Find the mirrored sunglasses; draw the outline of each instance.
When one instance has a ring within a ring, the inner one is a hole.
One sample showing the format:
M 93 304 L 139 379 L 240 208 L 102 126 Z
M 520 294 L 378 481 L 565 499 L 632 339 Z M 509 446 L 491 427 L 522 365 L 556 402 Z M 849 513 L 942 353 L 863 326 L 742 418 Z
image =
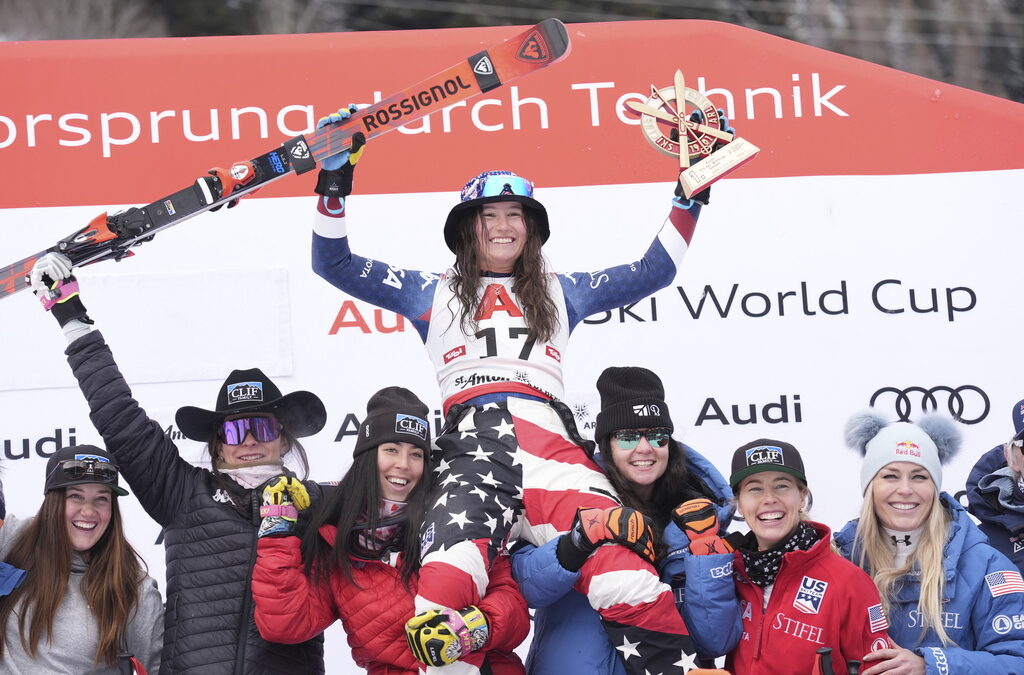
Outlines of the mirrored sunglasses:
M 494 173 L 481 175 L 468 184 L 462 191 L 461 198 L 462 202 L 487 197 L 508 196 L 533 197 L 534 187 L 532 182 L 523 177 L 507 174 Z
M 615 431 L 611 436 L 616 440 L 619 447 L 624 450 L 633 450 L 638 446 L 641 438 L 646 438 L 649 444 L 653 447 L 659 448 L 667 446 L 670 439 L 671 433 L 667 428 L 653 428 L 645 431 L 632 429 L 626 429 Z
M 95 478 L 97 482 L 110 483 L 117 483 L 117 469 L 104 458 L 94 457 L 86 457 L 79 459 L 71 459 L 60 462 L 54 470 L 60 470 L 68 480 L 78 480 Z
M 226 445 L 239 445 L 243 443 L 247 435 L 251 433 L 256 441 L 261 443 L 272 441 L 280 437 L 282 428 L 275 416 L 250 416 L 223 421 L 218 432 L 220 438 Z

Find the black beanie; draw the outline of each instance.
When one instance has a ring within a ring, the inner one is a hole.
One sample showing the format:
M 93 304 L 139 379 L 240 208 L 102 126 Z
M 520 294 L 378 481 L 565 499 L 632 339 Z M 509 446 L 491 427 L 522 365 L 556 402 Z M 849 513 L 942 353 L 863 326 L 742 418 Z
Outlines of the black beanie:
M 384 388 L 372 395 L 367 404 L 367 415 L 360 426 L 353 456 L 357 456 L 386 442 L 407 442 L 417 446 L 426 452 L 430 452 L 430 431 L 427 419 L 429 411 L 427 406 L 411 391 L 401 387 L 394 386 Z
M 637 367 L 608 367 L 598 377 L 597 386 L 601 399 L 601 409 L 596 418 L 595 439 L 599 442 L 615 431 L 622 429 L 636 429 L 667 428 L 670 432 L 674 430 L 667 405 L 664 400 L 664 387 L 658 375 L 648 369 Z

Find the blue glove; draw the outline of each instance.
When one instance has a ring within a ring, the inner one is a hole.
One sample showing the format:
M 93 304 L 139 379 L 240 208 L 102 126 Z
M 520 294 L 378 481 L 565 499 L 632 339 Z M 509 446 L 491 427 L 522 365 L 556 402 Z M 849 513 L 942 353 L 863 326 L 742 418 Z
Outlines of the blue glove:
M 352 193 L 354 170 L 356 164 L 362 156 L 366 141 L 365 135 L 360 131 L 352 135 L 350 148 L 342 152 L 327 158 L 322 161 L 317 184 L 314 191 L 318 194 L 343 200 Z M 346 108 L 341 109 L 337 112 L 322 118 L 318 121 L 317 128 L 320 129 L 332 125 L 346 123 L 357 109 L 353 103 Z
M 659 574 L 662 580 L 670 580 L 685 575 L 685 558 L 690 555 L 689 547 L 690 541 L 686 534 L 671 520 L 666 526 L 662 534 L 662 541 L 665 546 L 666 552 L 658 562 Z
M 329 126 L 344 124 L 350 119 L 353 113 L 357 112 L 357 106 L 354 104 L 350 104 L 345 108 L 341 108 L 336 112 L 321 118 L 317 121 L 316 130 Z M 324 159 L 321 165 L 321 169 L 328 171 L 339 171 L 350 159 L 352 151 L 351 149 Z M 360 148 L 355 148 L 356 154 L 362 154 L 358 152 Z M 351 162 L 354 165 L 358 160 L 358 156 L 356 160 Z M 362 142 L 365 143 L 365 137 Z

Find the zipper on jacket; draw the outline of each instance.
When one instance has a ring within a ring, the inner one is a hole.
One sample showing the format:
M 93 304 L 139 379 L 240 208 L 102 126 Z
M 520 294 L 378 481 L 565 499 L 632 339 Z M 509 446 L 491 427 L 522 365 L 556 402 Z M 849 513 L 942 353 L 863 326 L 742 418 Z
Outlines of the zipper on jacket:
M 240 617 L 239 638 L 236 650 L 235 667 L 234 672 L 238 675 L 242 675 L 245 671 L 245 660 L 249 629 L 250 617 L 252 610 L 252 593 L 250 592 L 255 563 L 256 563 L 259 525 L 260 521 L 259 514 L 260 502 L 262 498 L 262 490 L 257 494 L 257 489 L 253 489 L 251 499 L 253 522 L 258 524 L 252 528 L 252 543 L 250 549 L 250 557 L 246 579 L 246 591 L 243 595 L 243 603 Z
M 769 597 L 767 606 L 764 601 L 764 589 L 750 582 L 753 586 L 759 590 L 761 595 L 760 602 L 761 606 L 761 614 L 758 627 L 757 642 L 757 647 L 754 656 L 755 659 L 760 659 L 763 647 L 764 647 L 763 640 L 765 634 L 764 627 L 765 620 L 769 615 L 769 608 L 772 606 L 773 598 L 777 600 L 778 594 L 776 593 L 778 581 L 782 576 L 787 566 L 787 560 L 784 554 L 780 561 L 779 570 L 772 585 L 772 591 Z

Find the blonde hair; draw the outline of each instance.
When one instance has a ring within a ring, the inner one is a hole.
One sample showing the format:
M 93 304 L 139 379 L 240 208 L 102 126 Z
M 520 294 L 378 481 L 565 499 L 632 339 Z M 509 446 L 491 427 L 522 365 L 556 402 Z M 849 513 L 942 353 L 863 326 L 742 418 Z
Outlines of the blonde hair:
M 922 629 L 919 643 L 928 629 L 933 629 L 944 646 L 955 645 L 943 628 L 942 615 L 942 602 L 944 586 L 943 554 L 949 523 L 949 519 L 939 499 L 939 492 L 936 488 L 929 514 L 924 526 L 919 544 L 900 568 L 894 566 L 895 555 L 887 541 L 887 535 L 874 510 L 873 483 L 868 484 L 856 532 L 856 544 L 855 551 L 859 549 L 859 560 L 854 561 L 871 576 L 879 592 L 885 611 L 889 615 L 891 602 L 896 596 L 903 578 L 917 568 L 919 572 L 920 586 L 917 608 L 921 616 Z

